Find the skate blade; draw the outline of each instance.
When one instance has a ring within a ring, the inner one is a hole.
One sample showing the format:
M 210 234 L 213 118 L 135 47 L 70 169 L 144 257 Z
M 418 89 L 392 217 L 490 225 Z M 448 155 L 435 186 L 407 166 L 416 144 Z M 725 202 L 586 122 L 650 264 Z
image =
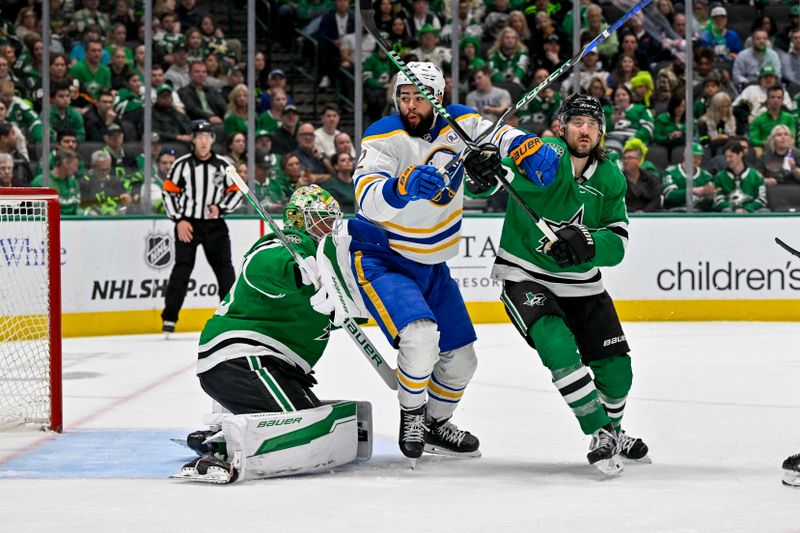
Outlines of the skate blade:
M 786 471 L 782 480 L 783 485 L 794 488 L 800 488 L 800 473 L 795 472 L 791 471 Z
M 652 464 L 652 461 L 648 454 L 646 455 L 641 458 L 637 459 L 630 458 L 628 457 L 622 456 L 626 461 L 634 463 L 647 464 Z
M 598 461 L 593 464 L 598 470 L 606 476 L 611 477 L 617 476 L 623 472 L 624 467 L 617 454 L 612 457 L 613 458 Z
M 206 474 L 200 474 L 194 469 L 186 468 L 175 474 L 169 476 L 169 478 L 184 481 L 189 481 L 216 484 L 227 484 L 231 482 L 231 476 L 228 472 L 218 468 L 210 467 Z
M 479 449 L 472 452 L 457 452 L 450 450 L 446 448 L 439 447 L 434 445 L 426 444 L 424 447 L 424 452 L 436 455 L 448 456 L 452 457 L 471 458 L 478 458 L 482 455 Z

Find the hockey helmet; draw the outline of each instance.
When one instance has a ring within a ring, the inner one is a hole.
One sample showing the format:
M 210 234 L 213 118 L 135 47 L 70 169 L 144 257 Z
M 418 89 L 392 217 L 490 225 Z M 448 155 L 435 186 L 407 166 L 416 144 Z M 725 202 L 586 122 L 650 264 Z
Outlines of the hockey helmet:
M 440 67 L 433 63 L 429 62 L 411 62 L 406 65 L 413 76 L 415 76 L 422 86 L 429 88 L 431 93 L 435 99 L 441 101 L 444 95 L 445 85 L 445 79 Z M 398 99 L 400 87 L 404 85 L 414 85 L 413 81 L 401 70 L 397 75 L 393 90 L 393 98 L 396 108 L 399 113 L 399 106 Z M 434 119 L 438 113 L 434 107 Z
M 319 240 L 324 236 L 332 232 L 342 219 L 342 214 L 338 201 L 328 192 L 316 184 L 299 187 L 291 196 L 284 210 L 283 222 L 284 228 L 298 230 L 307 234 L 315 240 Z
M 192 121 L 192 137 L 196 136 L 202 133 L 206 133 L 210 134 L 215 139 L 215 133 L 211 123 L 208 121 L 203 119 Z
M 567 98 L 563 103 L 558 113 L 557 118 L 565 127 L 569 119 L 575 116 L 587 116 L 596 119 L 601 133 L 605 133 L 605 114 L 599 100 L 592 96 L 575 93 Z

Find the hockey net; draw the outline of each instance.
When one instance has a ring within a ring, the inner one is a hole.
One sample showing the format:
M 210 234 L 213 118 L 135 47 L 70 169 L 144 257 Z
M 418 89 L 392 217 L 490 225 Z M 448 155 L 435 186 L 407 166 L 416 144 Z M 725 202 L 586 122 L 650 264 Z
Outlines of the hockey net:
M 38 428 L 62 431 L 61 394 L 60 231 L 60 214 L 58 196 L 53 189 L 0 188 L 0 431 L 16 428 Z

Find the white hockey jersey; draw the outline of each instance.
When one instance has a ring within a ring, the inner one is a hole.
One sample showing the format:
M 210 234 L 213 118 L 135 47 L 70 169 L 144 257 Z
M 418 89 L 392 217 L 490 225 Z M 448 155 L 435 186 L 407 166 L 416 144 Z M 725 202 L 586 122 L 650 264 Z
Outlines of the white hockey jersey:
M 451 172 L 449 186 L 431 201 L 421 200 L 406 202 L 398 198 L 396 192 L 392 190 L 394 179 L 408 166 L 426 164 L 441 168 L 465 148 L 465 144 L 439 115 L 430 132 L 423 137 L 412 137 L 406 131 L 399 116 L 395 113 L 372 124 L 366 131 L 362 140 L 361 153 L 354 175 L 355 194 L 359 207 L 358 217 L 379 227 L 387 234 L 390 247 L 400 255 L 423 264 L 438 264 L 453 257 L 458 253 L 463 207 L 463 165 L 459 165 L 455 172 Z M 446 109 L 466 133 L 474 139 L 492 124 L 489 120 L 482 119 L 475 109 L 454 103 Z M 499 147 L 501 157 L 507 156 L 510 141 L 524 132 L 504 125 L 492 136 L 484 140 Z

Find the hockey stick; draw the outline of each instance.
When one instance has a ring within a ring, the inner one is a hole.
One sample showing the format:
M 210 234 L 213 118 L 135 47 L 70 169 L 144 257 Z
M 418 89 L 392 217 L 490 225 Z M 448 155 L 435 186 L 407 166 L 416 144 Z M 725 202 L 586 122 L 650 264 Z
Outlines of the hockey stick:
M 407 66 L 400 56 L 392 49 L 380 33 L 374 19 L 374 13 L 369 0 L 360 0 L 360 9 L 363 23 L 368 32 L 375 40 L 377 45 L 395 65 L 414 85 L 422 95 L 441 116 L 471 151 L 481 151 L 479 145 L 475 142 L 471 138 L 452 117 L 445 108 L 434 96 L 430 91 Z M 497 175 L 498 179 L 509 194 L 525 213 L 531 218 L 544 234 L 550 243 L 555 242 L 557 237 L 550 227 L 526 203 L 503 175 Z M 439 171 L 445 174 L 449 165 Z M 461 158 L 460 154 L 455 159 Z
M 791 254 L 799 258 L 800 258 L 800 251 L 796 249 L 793 248 L 780 239 L 776 237 L 775 240 L 776 243 Z
M 649 5 L 654 0 L 642 0 L 635 5 L 611 26 L 599 34 L 591 41 L 576 55 L 562 64 L 558 69 L 553 72 L 544 80 L 529 92 L 512 107 L 506 110 L 492 125 L 479 135 L 475 142 L 477 145 L 487 136 L 495 131 L 504 121 L 509 116 L 519 111 L 527 105 L 545 88 L 562 75 L 569 70 L 585 56 L 607 39 L 634 15 Z
M 357 345 L 370 364 L 390 389 L 397 390 L 397 383 L 396 370 L 390 366 L 353 319 L 346 317 L 343 323 L 343 328 Z M 290 244 L 281 230 L 270 216 L 253 196 L 248 186 L 231 165 L 226 168 L 226 173 L 253 206 L 257 212 L 268 225 L 278 239 L 289 252 L 300 268 L 311 278 L 316 289 L 320 288 L 319 282 L 310 273 L 306 262 Z M 336 292 L 342 298 L 341 291 Z

